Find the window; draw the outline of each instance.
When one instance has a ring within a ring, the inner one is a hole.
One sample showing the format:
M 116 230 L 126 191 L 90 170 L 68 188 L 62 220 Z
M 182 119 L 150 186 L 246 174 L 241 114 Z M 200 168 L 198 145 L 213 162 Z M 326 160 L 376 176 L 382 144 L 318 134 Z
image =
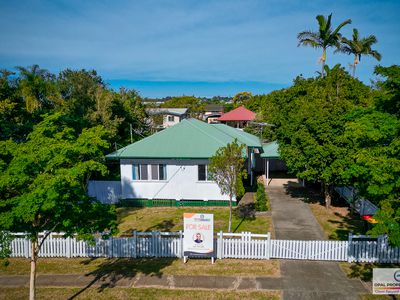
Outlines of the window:
M 208 172 L 208 166 L 206 165 L 198 165 L 198 180 L 201 181 L 212 181 L 211 175 Z
M 160 164 L 159 167 L 159 180 L 167 180 L 166 165 Z
M 205 181 L 206 179 L 206 165 L 198 165 L 198 180 L 201 181 Z
M 169 122 L 174 122 L 174 116 L 170 116 L 169 114 L 168 119 Z
M 154 164 L 152 165 L 151 166 L 151 179 L 154 180 L 166 180 L 167 176 L 166 175 L 166 165 L 162 164 Z
M 135 180 L 148 180 L 148 165 L 146 164 L 135 164 L 133 165 L 132 166 L 132 179 Z

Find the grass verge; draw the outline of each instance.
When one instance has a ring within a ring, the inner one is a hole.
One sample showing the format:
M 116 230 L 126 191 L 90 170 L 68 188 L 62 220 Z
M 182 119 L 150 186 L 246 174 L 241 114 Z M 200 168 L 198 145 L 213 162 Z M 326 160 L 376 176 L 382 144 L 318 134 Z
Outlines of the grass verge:
M 274 291 L 229 291 L 215 290 L 211 291 L 199 290 L 158 289 L 150 288 L 137 289 L 135 288 L 117 288 L 105 289 L 100 292 L 94 288 L 89 288 L 74 299 L 94 299 L 98 300 L 105 299 L 142 299 L 146 300 L 151 299 L 161 299 L 165 300 L 186 299 L 190 300 L 197 299 L 231 299 L 235 300 L 248 299 L 281 299 L 280 292 Z M 37 299 L 69 299 L 82 290 L 78 288 L 37 288 Z M 0 287 L 0 299 L 28 299 L 29 288 L 8 288 Z
M 47 259 L 43 258 L 38 260 L 37 270 L 38 274 L 83 274 L 102 275 L 117 274 L 121 276 L 130 277 L 138 275 L 191 275 L 214 276 L 235 276 L 252 277 L 256 276 L 267 277 L 280 277 L 279 260 L 240 260 L 228 259 L 218 260 L 212 265 L 209 259 L 191 259 L 185 265 L 182 260 L 169 258 L 129 259 L 118 258 L 113 259 L 99 258 L 94 259 L 76 258 L 67 259 L 59 258 L 53 258 Z M 29 275 L 30 269 L 29 259 L 15 258 L 11 258 L 9 266 L 0 265 L 0 275 Z

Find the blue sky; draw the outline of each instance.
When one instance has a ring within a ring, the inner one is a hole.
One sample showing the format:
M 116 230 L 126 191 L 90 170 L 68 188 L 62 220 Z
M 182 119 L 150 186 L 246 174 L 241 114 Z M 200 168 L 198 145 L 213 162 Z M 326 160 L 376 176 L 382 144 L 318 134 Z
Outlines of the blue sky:
M 296 75 L 315 76 L 320 67 L 318 60 L 321 54 L 319 49 L 297 46 L 296 33 L 308 29 L 317 30 L 316 15 L 333 13 L 333 26 L 350 17 L 354 21 L 341 32 L 349 38 L 353 27 L 358 28 L 361 36 L 372 34 L 377 35 L 378 43 L 375 48 L 383 54 L 380 64 L 386 66 L 399 63 L 400 34 L 400 1 L 265 1 L 237 1 L 233 0 L 205 1 L 188 0 L 184 1 L 74 1 L 10 1 L 0 0 L 0 68 L 12 68 L 17 65 L 27 66 L 36 63 L 42 67 L 56 73 L 65 68 L 94 69 L 114 88 L 124 85 L 136 89 L 145 97 L 159 97 L 171 95 L 195 95 L 199 96 L 230 95 L 246 90 L 256 93 L 264 93 L 290 85 Z M 367 57 L 363 57 L 357 71 L 358 77 L 367 84 L 373 79 L 373 68 L 379 62 Z M 347 68 L 353 57 L 342 54 L 335 55 L 330 51 L 327 58 L 328 65 L 340 63 Z

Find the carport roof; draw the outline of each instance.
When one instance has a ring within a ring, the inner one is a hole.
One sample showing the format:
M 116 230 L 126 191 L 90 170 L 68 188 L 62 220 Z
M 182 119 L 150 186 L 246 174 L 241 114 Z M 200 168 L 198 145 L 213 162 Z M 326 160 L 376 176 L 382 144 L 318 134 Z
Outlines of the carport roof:
M 263 152 L 260 156 L 263 158 L 280 158 L 279 151 L 279 146 L 277 142 L 275 141 L 265 144 L 263 144 L 262 149 L 263 147 Z

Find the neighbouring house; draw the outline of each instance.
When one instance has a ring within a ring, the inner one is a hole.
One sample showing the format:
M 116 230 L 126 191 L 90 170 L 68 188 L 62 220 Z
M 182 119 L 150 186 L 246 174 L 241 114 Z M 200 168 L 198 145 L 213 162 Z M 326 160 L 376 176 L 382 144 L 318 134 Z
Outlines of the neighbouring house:
M 111 192 L 104 182 L 102 192 L 92 183 L 89 193 L 91 195 L 106 198 L 103 202 L 114 202 L 117 193 L 120 199 L 150 199 L 163 201 L 168 199 L 181 200 L 224 201 L 229 200 L 229 196 L 221 194 L 220 189 L 216 183 L 209 178 L 208 167 L 210 157 L 214 155 L 218 149 L 237 139 L 239 143 L 246 145 L 243 155 L 246 159 L 245 166 L 252 183 L 254 176 L 254 171 L 257 155 L 262 152 L 262 145 L 258 137 L 223 124 L 210 124 L 194 119 L 187 119 L 177 124 L 118 150 L 106 156 L 107 160 L 116 160 L 120 162 L 121 181 L 119 187 L 113 187 Z M 109 194 L 114 197 L 109 201 Z
M 229 126 L 237 128 L 245 128 L 249 121 L 254 121 L 256 114 L 253 112 L 247 109 L 243 106 L 241 106 L 233 110 L 223 114 L 219 119 L 218 117 L 218 121 Z
M 224 109 L 223 105 L 213 104 L 208 104 L 205 108 L 204 115 L 203 117 L 206 122 L 210 124 L 214 124 L 219 123 L 218 118 L 221 117 L 224 111 Z
M 175 125 L 188 117 L 188 108 L 147 108 L 146 111 L 150 118 L 149 122 L 151 127 L 157 131 Z

